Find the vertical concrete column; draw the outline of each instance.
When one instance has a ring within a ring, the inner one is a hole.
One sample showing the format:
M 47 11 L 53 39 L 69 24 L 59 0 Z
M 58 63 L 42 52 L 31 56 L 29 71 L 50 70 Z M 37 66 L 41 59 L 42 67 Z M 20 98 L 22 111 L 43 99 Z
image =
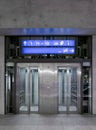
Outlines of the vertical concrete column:
M 93 107 L 92 105 L 93 110 L 93 114 L 96 114 L 96 35 L 93 36 L 92 45 L 92 71 L 93 85 L 93 101 L 92 103 Z
M 4 52 L 4 36 L 0 36 L 0 114 L 4 114 L 4 57 L 5 59 Z

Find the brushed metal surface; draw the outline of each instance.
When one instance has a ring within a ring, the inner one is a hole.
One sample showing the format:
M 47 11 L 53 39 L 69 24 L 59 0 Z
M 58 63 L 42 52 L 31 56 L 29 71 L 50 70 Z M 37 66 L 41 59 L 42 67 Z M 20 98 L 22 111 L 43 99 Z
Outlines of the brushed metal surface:
M 40 113 L 57 113 L 57 84 L 56 80 L 57 82 L 56 78 L 57 79 L 56 75 L 57 77 L 57 71 L 55 65 L 56 64 L 44 63 L 43 63 L 41 67 L 40 65 Z

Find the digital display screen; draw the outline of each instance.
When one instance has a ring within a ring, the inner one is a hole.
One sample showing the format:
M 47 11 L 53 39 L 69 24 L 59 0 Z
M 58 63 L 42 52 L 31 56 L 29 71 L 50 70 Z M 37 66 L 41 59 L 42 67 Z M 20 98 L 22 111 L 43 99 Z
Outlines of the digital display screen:
M 52 48 L 41 48 L 43 47 L 39 48 L 34 48 L 24 47 L 26 48 L 22 48 L 22 54 L 74 54 L 75 53 L 75 49 L 73 47 L 67 48 L 68 47 L 59 48 L 61 47 L 56 48 L 50 47 Z
M 23 55 L 27 55 L 40 54 L 75 54 L 75 40 L 22 40 L 21 46 L 22 52 Z
M 31 47 L 38 46 L 54 46 L 52 47 L 56 46 L 60 46 L 58 47 L 62 46 L 60 47 L 66 46 L 64 47 L 68 47 L 72 46 L 70 47 L 75 46 L 75 41 L 73 40 L 22 40 L 22 47 L 26 47 L 27 46 Z

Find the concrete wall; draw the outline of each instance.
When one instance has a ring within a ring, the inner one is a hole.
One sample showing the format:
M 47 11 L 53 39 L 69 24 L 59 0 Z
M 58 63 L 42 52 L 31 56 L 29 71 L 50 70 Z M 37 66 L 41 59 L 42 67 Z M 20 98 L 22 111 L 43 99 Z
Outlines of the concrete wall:
M 45 27 L 61 27 L 66 28 L 64 27 L 81 28 L 92 28 L 96 27 L 96 0 L 19 0 L 21 1 L 15 0 L 1 0 L 0 3 L 0 28 L 20 28 Z
M 92 68 L 92 72 L 93 76 L 92 74 L 93 80 L 93 105 L 92 103 L 93 107 L 93 114 L 96 114 L 96 35 L 94 35 L 93 38 L 93 45 L 92 50 L 93 48 L 92 56 L 93 54 L 93 58 L 92 61 L 93 59 Z
M 0 114 L 4 114 L 4 37 L 2 36 L 0 36 Z

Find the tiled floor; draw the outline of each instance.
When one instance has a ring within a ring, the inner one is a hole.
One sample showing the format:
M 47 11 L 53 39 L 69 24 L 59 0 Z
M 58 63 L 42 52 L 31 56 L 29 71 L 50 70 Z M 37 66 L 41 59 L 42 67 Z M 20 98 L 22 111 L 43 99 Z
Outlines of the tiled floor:
M 32 114 L 28 115 L 10 115 L 0 116 L 0 130 L 96 130 L 96 116 L 80 115 L 66 115 L 62 114 L 54 115 L 43 115 L 35 114 Z

